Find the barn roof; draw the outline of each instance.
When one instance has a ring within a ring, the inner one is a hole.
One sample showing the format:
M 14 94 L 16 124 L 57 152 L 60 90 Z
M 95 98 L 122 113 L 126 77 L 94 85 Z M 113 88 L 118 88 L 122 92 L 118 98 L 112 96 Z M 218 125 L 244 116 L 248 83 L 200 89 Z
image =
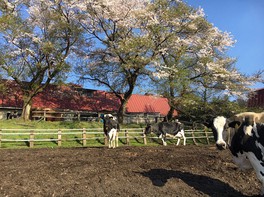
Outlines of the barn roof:
M 47 107 L 53 109 L 66 109 L 80 111 L 85 111 L 98 112 L 107 111 L 111 112 L 113 111 L 117 111 L 120 102 L 113 94 L 104 91 L 100 91 L 87 89 L 80 89 L 76 90 L 76 89 L 70 86 L 55 86 L 44 91 L 34 98 L 33 103 L 33 108 L 38 108 L 42 109 Z
M 264 89 L 264 88 L 257 88 L 255 89 L 254 89 L 250 92 L 256 92 L 263 91 Z
M 127 112 L 132 113 L 136 113 L 140 112 L 147 113 L 160 113 L 160 114 L 165 116 L 168 112 L 170 109 L 167 98 L 162 97 L 153 95 L 145 95 L 133 94 L 130 98 L 127 104 Z

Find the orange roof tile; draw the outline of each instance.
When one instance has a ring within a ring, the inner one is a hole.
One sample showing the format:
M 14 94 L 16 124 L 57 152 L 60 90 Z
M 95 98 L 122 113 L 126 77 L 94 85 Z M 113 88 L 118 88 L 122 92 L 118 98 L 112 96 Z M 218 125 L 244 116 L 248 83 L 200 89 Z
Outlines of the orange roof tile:
M 127 112 L 130 113 L 139 113 L 137 112 L 146 113 L 160 113 L 160 114 L 165 116 L 168 112 L 170 109 L 167 98 L 159 97 L 161 96 L 145 95 L 133 94 L 130 98 L 127 104 Z M 177 115 L 176 111 L 173 115 Z

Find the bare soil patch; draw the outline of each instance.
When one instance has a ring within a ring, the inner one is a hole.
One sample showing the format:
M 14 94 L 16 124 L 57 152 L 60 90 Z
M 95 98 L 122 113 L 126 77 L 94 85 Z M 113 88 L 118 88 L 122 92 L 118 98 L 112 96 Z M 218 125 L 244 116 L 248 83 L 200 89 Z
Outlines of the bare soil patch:
M 219 197 L 230 196 L 234 197 L 253 196 L 257 196 L 260 189 L 260 184 L 255 175 L 254 171 L 246 172 L 240 171 L 233 163 L 229 151 L 218 151 L 212 146 L 175 146 L 171 145 L 166 147 L 161 146 L 153 147 L 146 146 L 144 147 L 124 146 L 114 149 L 109 149 L 105 147 L 38 149 L 0 149 L 0 170 L 1 174 L 0 185 L 0 196 L 9 196 L 14 197 L 19 196 L 45 196 L 49 197 L 54 196 L 94 197 L 115 196 L 140 197 L 155 196 L 173 196 L 186 197 L 215 196 Z

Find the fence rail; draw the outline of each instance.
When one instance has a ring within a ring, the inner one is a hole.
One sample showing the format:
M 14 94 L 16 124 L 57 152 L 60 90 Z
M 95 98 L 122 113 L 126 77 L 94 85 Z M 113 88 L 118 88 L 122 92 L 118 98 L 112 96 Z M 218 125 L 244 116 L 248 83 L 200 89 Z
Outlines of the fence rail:
M 0 147 L 2 146 L 2 142 L 8 143 L 9 142 L 23 142 L 27 143 L 30 148 L 34 147 L 34 142 L 56 142 L 58 146 L 62 146 L 62 143 L 68 141 L 77 141 L 77 140 L 81 142 L 82 146 L 87 146 L 87 140 L 103 140 L 105 145 L 107 143 L 107 139 L 103 132 L 102 128 L 93 128 L 91 129 L 83 128 L 81 129 L 0 129 Z M 125 129 L 121 129 L 119 133 L 119 140 L 124 140 L 124 144 L 130 145 L 130 139 L 142 139 L 145 146 L 149 140 L 156 140 L 159 138 L 152 135 L 147 137 L 144 133 L 144 129 L 140 128 L 127 128 Z M 197 141 L 201 139 L 205 141 L 206 144 L 210 144 L 210 139 L 213 138 L 212 133 L 202 129 L 200 130 L 185 130 L 186 141 L 191 140 L 191 144 L 192 143 L 196 145 L 199 143 Z M 166 138 L 169 140 L 173 140 L 173 138 Z

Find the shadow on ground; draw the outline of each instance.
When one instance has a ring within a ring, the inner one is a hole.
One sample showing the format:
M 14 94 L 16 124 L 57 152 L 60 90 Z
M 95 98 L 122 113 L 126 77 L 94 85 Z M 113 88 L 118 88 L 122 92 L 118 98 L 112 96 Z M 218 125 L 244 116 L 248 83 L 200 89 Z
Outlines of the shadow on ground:
M 180 179 L 181 180 L 187 184 L 188 186 L 192 187 L 196 190 L 213 197 L 226 197 L 224 196 L 233 197 L 249 197 L 246 195 L 244 195 L 240 192 L 236 190 L 226 183 L 223 182 L 217 179 L 211 178 L 207 176 L 193 174 L 188 172 L 183 172 L 175 170 L 157 169 L 151 169 L 151 170 L 144 172 L 140 172 L 140 174 L 144 176 L 149 178 L 154 186 L 161 187 L 165 186 L 169 179 L 174 178 Z M 196 181 L 199 180 L 198 182 Z

